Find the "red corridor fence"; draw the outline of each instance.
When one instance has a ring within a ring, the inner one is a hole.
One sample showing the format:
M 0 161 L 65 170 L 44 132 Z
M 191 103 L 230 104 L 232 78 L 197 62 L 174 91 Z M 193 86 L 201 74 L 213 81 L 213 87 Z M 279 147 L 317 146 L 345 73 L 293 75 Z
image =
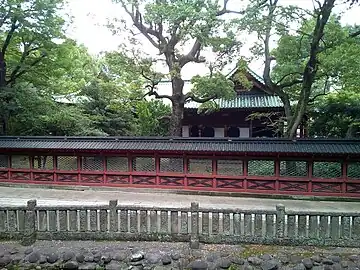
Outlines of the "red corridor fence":
M 38 184 L 136 187 L 235 192 L 299 195 L 351 197 L 360 197 L 360 140 L 315 140 L 305 139 L 296 141 L 280 139 L 235 139 L 153 138 L 137 138 L 109 137 L 105 138 L 85 137 L 0 137 L 0 182 Z

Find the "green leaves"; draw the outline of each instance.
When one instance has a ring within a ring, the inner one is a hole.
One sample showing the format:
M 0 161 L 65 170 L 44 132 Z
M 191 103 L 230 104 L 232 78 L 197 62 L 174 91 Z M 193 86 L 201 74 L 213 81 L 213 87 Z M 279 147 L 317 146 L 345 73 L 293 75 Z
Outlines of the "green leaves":
M 30 0 L 25 2 L 18 0 L 4 0 L 0 10 L 0 20 L 2 24 L 0 28 L 0 44 L 3 49 L 2 53 L 12 58 L 18 57 L 19 61 L 14 65 L 9 65 L 9 70 L 14 70 L 16 65 L 20 64 L 29 68 L 36 58 L 47 52 L 55 44 L 53 39 L 60 39 L 64 37 L 64 28 L 65 21 L 59 14 L 63 6 L 63 0 Z M 20 62 L 21 57 L 26 58 Z
M 222 98 L 228 100 L 235 98 L 234 83 L 225 76 L 218 71 L 210 76 L 194 76 L 191 81 L 193 85 L 191 92 L 189 93 L 193 101 L 202 103 L 199 108 L 199 113 L 204 112 L 208 113 L 218 109 L 217 105 L 214 99 Z
M 11 103 L 5 108 L 5 112 L 9 113 L 8 132 L 9 135 L 49 135 L 68 136 L 75 135 L 79 136 L 105 134 L 95 128 L 90 118 L 82 112 L 80 108 L 55 103 L 49 95 L 43 94 L 35 88 L 30 88 L 22 85 L 21 87 L 17 86 L 12 92 L 14 96 Z
M 148 101 L 144 100 L 136 103 L 136 117 L 137 125 L 135 134 L 138 136 L 169 136 L 169 117 L 171 113 L 171 109 L 170 106 L 166 105 L 160 100 L 152 100 Z
M 66 39 L 60 44 L 54 45 L 49 51 L 47 56 L 35 67 L 24 74 L 19 80 L 29 82 L 38 88 L 45 89 L 50 93 L 59 94 L 77 93 L 83 89 L 87 83 L 93 79 L 99 72 L 99 65 L 89 54 L 84 46 L 78 46 L 74 40 Z
M 318 68 L 317 81 L 314 85 L 313 92 L 313 96 L 324 90 L 326 80 L 331 82 L 331 88 L 342 89 L 356 89 L 359 85 L 357 78 L 360 74 L 360 69 L 357 67 L 360 60 L 359 50 L 360 52 L 360 41 L 349 37 L 350 29 L 341 25 L 337 17 L 332 17 L 327 24 L 321 44 L 321 51 L 318 55 Z M 282 83 L 290 82 L 301 75 L 305 67 L 309 54 L 309 46 L 311 38 L 311 30 L 314 25 L 314 20 L 304 21 L 304 24 L 299 28 L 299 32 L 291 35 L 289 34 L 284 35 L 280 38 L 277 48 L 272 52 L 276 60 L 272 75 L 275 81 L 279 81 L 283 77 Z M 298 85 L 286 90 L 293 100 L 298 98 L 299 89 Z
M 234 87 L 234 83 L 218 71 L 210 76 L 194 76 L 191 81 L 193 85 L 193 89 L 190 91 L 193 95 L 201 99 L 205 99 L 210 97 L 219 98 L 221 97 L 227 99 L 232 99 L 235 95 Z
M 360 125 L 360 104 L 359 106 L 360 93 L 351 91 L 341 91 L 343 92 L 329 94 L 318 100 L 311 112 L 311 116 L 315 118 L 311 124 L 310 129 L 311 135 L 316 136 L 345 138 L 343 137 L 359 137 Z

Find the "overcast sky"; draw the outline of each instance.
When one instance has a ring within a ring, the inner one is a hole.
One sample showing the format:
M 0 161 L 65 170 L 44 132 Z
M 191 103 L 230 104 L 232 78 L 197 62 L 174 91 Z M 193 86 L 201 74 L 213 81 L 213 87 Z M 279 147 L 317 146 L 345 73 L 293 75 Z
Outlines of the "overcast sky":
M 69 32 L 70 36 L 86 46 L 92 54 L 96 54 L 102 51 L 109 50 L 116 50 L 119 45 L 124 41 L 124 37 L 118 36 L 114 36 L 105 26 L 108 18 L 128 18 L 127 14 L 122 10 L 120 4 L 115 4 L 110 0 L 69 0 L 70 4 L 70 13 L 74 16 L 74 20 Z M 355 7 L 350 10 L 345 11 L 341 10 L 344 13 L 342 21 L 345 24 L 360 24 L 360 7 Z M 183 74 L 185 79 L 189 79 L 196 74 L 203 74 L 208 71 L 200 64 L 194 64 L 185 67 Z M 281 0 L 278 2 L 286 4 L 299 5 L 303 7 L 312 7 L 312 0 Z M 151 46 L 149 42 L 144 48 L 150 53 L 155 53 L 156 51 Z M 252 68 L 258 72 L 261 70 L 261 63 L 253 63 Z M 247 55 L 247 48 L 244 48 L 241 53 Z M 248 41 L 254 40 L 255 37 L 245 37 L 251 39 Z M 234 3 L 241 0 L 232 0 L 234 1 L 229 3 Z M 339 7 L 335 11 L 340 12 Z

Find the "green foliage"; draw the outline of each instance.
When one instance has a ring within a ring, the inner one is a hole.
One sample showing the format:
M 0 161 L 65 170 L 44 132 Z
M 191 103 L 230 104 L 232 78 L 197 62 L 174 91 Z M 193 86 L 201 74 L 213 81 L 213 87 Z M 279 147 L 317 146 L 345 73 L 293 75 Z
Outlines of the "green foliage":
M 338 18 L 332 17 L 329 21 L 326 27 L 322 43 L 322 52 L 318 55 L 319 63 L 316 81 L 313 88 L 312 97 L 324 91 L 328 91 L 330 89 L 325 89 L 327 84 L 331 81 L 331 87 L 339 89 L 354 89 L 360 86 L 357 78 L 360 74 L 360 70 L 357 65 L 360 60 L 359 50 L 360 52 L 360 43 L 358 39 L 349 38 L 350 28 L 341 26 Z M 276 49 L 272 53 L 276 59 L 276 64 L 274 67 L 272 75 L 275 81 L 279 81 L 283 77 L 282 83 L 288 83 L 300 77 L 305 67 L 309 54 L 309 47 L 311 36 L 311 31 L 315 24 L 314 20 L 307 20 L 299 29 L 297 33 L 293 34 L 285 34 L 280 38 Z M 293 100 L 297 100 L 301 85 L 296 85 L 285 90 Z
M 137 123 L 136 136 L 169 136 L 169 121 L 167 118 L 171 114 L 171 110 L 170 106 L 166 105 L 160 100 L 153 100 L 147 101 L 143 100 L 145 101 L 140 101 L 136 103 L 136 119 Z
M 209 43 L 216 34 L 216 30 L 224 21 L 217 18 L 216 14 L 219 7 L 218 6 L 217 1 L 209 0 L 193 0 L 189 1 L 171 0 L 165 1 L 146 1 L 144 17 L 146 23 L 161 23 L 167 34 L 171 36 L 176 28 L 180 28 L 176 31 L 179 33 L 178 37 L 182 44 L 187 41 L 193 38 L 201 38 L 202 42 Z
M 191 91 L 192 94 L 202 99 L 208 98 L 213 96 L 218 98 L 221 97 L 228 99 L 234 98 L 234 83 L 225 76 L 219 72 L 212 74 L 212 76 L 201 76 L 197 75 L 192 78 L 191 81 L 193 85 L 193 89 Z
M 218 71 L 210 76 L 194 76 L 191 81 L 193 85 L 193 87 L 190 94 L 202 100 L 208 100 L 200 105 L 199 109 L 199 113 L 204 111 L 208 113 L 217 109 L 219 109 L 214 99 L 222 98 L 228 100 L 235 98 L 234 83 L 225 76 Z
M 261 58 L 265 60 L 263 78 L 269 92 L 279 95 L 284 103 L 286 118 L 279 120 L 288 122 L 285 136 L 293 137 L 305 114 L 309 112 L 309 105 L 313 104 L 319 97 L 335 90 L 339 91 L 356 92 L 359 87 L 358 79 L 360 70 L 358 66 L 360 46 L 359 38 L 354 38 L 353 33 L 357 33 L 358 28 L 341 25 L 339 17 L 332 15 L 333 7 L 330 1 L 320 1 L 321 8 L 315 6 L 313 10 L 306 9 L 289 5 L 276 5 L 277 1 L 267 1 L 257 0 L 250 3 L 247 8 L 244 17 L 238 20 L 239 30 L 257 34 L 259 39 L 251 49 L 254 58 Z M 321 111 L 329 109 L 325 104 L 321 104 Z M 275 40 L 275 48 L 271 51 L 272 44 Z M 275 124 L 271 120 L 269 125 Z M 324 23 L 324 32 L 321 28 Z M 313 114 L 315 121 L 317 116 Z M 326 122 L 321 122 L 324 126 Z
M 213 73 L 214 69 L 219 70 L 230 61 L 231 57 L 238 53 L 241 43 L 237 41 L 234 25 L 231 20 L 226 20 L 224 14 L 231 13 L 227 8 L 227 0 L 222 7 L 218 0 L 161 0 L 138 1 L 128 0 L 112 0 L 116 3 L 120 3 L 125 11 L 130 17 L 132 21 L 132 27 L 125 26 L 125 30 L 129 30 L 134 37 L 137 29 L 159 53 L 165 61 L 169 72 L 162 77 L 168 76 L 173 82 L 171 95 L 159 95 L 154 88 L 150 88 L 149 95 L 159 98 L 169 98 L 176 110 L 172 110 L 170 125 L 170 134 L 174 136 L 181 136 L 181 131 L 184 103 L 190 100 L 201 103 L 206 103 L 203 107 L 209 107 L 213 98 L 227 98 L 229 94 L 228 88 L 229 84 L 224 82 L 224 77 L 217 74 L 201 78 L 197 76 L 192 80 L 195 84 L 194 90 L 183 98 L 183 81 L 181 77 L 181 70 L 189 63 L 205 63 L 206 59 L 200 53 L 207 48 L 217 54 L 215 63 L 208 62 Z M 110 26 L 115 34 L 122 29 L 116 25 L 116 19 Z M 147 76 L 152 86 L 159 80 Z M 209 88 L 200 86 L 204 81 Z M 191 49 L 187 49 L 188 43 L 192 43 Z M 140 51 L 145 54 L 144 44 Z M 156 70 L 152 62 L 150 68 Z M 215 89 L 216 85 L 224 88 Z M 131 42 L 132 47 L 137 42 Z
M 81 105 L 85 113 L 89 116 L 92 121 L 94 126 L 105 134 L 112 136 L 120 136 L 131 135 L 134 131 L 134 116 L 131 104 L 125 101 L 124 96 L 116 98 L 113 91 L 116 87 L 110 82 L 104 82 L 100 80 L 95 80 L 81 92 L 90 99 L 86 101 Z
M 237 71 L 234 75 L 235 82 L 242 86 L 244 89 L 249 90 L 253 87 L 253 83 L 249 80 L 248 80 L 247 76 L 248 72 L 249 72 L 248 67 L 246 60 L 242 59 L 241 58 L 238 62 L 237 67 Z
M 90 118 L 83 114 L 79 108 L 57 104 L 47 95 L 43 95 L 33 88 L 17 87 L 13 90 L 14 94 L 12 115 L 9 120 L 9 126 L 8 135 L 20 135 L 24 136 L 29 135 L 56 135 L 60 136 L 83 135 L 98 135 L 102 133 L 95 129 L 92 125 Z
M 358 92 L 342 91 L 342 92 L 330 94 L 321 99 L 315 104 L 311 114 L 314 120 L 311 123 L 310 130 L 311 136 L 332 137 L 344 138 L 347 137 L 359 137 L 360 125 L 360 104 L 359 106 L 360 93 Z
M 56 41 L 64 37 L 63 32 L 65 23 L 64 19 L 60 16 L 60 12 L 63 6 L 64 0 L 56 0 L 52 1 L 46 0 L 30 0 L 25 2 L 21 0 L 3 0 L 0 9 L 0 19 L 2 23 L 0 30 L 0 44 L 2 48 L 2 53 L 5 55 L 7 63 L 7 74 L 8 83 L 13 83 L 20 77 L 40 63 L 50 52 L 56 45 Z
M 7 135 L 103 135 L 159 135 L 166 134 L 168 130 L 167 122 L 163 122 L 161 118 L 169 114 L 169 107 L 158 101 L 140 101 L 144 95 L 144 85 L 146 81 L 142 75 L 142 71 L 152 77 L 151 59 L 142 59 L 138 61 L 136 57 L 129 57 L 129 51 L 117 51 L 103 53 L 99 59 L 94 59 L 84 46 L 80 46 L 73 40 L 67 38 L 64 34 L 65 21 L 63 9 L 64 0 L 31 0 L 26 2 L 17 0 L 5 0 L 0 7 L 0 43 L 7 67 L 6 78 L 1 84 L 0 99 L 0 112 Z M 52 98 L 52 94 L 70 94 L 87 95 L 86 103 L 67 105 L 56 103 Z
M 153 100 L 149 101 L 143 100 L 144 92 L 143 86 L 146 80 L 140 75 L 142 69 L 145 72 L 149 73 L 148 64 L 146 61 L 139 63 L 121 52 L 108 52 L 103 54 L 100 60 L 102 71 L 97 79 L 93 80 L 81 93 L 91 99 L 87 102 L 83 102 L 83 107 L 94 123 L 95 127 L 109 135 L 115 136 L 136 135 L 147 136 L 166 135 L 168 131 L 168 124 L 162 118 L 170 114 L 170 108 L 158 100 Z
M 61 44 L 57 44 L 50 50 L 45 58 L 33 69 L 28 71 L 21 79 L 21 81 L 25 81 L 30 83 L 38 88 L 44 89 L 49 93 L 64 94 L 75 93 L 83 89 L 87 83 L 93 79 L 99 72 L 99 63 L 90 55 L 85 47 L 79 45 L 73 40 L 69 39 L 65 39 Z

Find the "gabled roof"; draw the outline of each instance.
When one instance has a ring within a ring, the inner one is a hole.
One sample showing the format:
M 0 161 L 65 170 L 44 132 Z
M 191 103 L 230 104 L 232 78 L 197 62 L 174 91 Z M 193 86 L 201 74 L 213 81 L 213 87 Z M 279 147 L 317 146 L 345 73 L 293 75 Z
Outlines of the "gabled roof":
M 247 66 L 247 71 L 253 78 L 257 80 L 261 83 L 264 84 L 264 82 L 263 78 L 256 73 L 248 67 Z M 236 66 L 225 76 L 230 79 L 231 78 L 233 77 L 238 70 L 238 67 Z
M 90 100 L 90 98 L 86 96 L 80 95 L 79 92 L 75 92 L 75 93 L 64 94 L 60 95 L 54 95 L 51 97 L 55 100 L 53 101 L 64 104 L 79 104 Z
M 283 108 L 284 106 L 281 100 L 278 96 L 269 94 L 264 91 L 266 87 L 264 83 L 262 78 L 254 72 L 251 69 L 247 68 L 247 78 L 254 84 L 253 88 L 247 91 L 238 92 L 236 97 L 231 100 L 219 99 L 215 100 L 220 109 L 237 109 L 274 108 Z M 196 109 L 200 107 L 201 103 L 190 102 L 185 105 L 185 108 L 192 109 Z M 238 67 L 236 67 L 228 73 L 226 77 L 231 80 L 233 80 L 235 75 L 238 70 Z
M 360 140 L 324 139 L 301 139 L 297 140 L 283 139 L 259 139 L 251 138 L 247 139 L 229 138 L 189 138 L 167 137 L 82 137 L 0 137 L 0 151 L 8 150 L 25 150 L 30 151 L 35 150 L 74 151 L 95 150 L 100 151 L 104 150 L 111 151 L 145 151 L 152 152 L 156 151 L 171 152 L 213 152 L 238 154 L 245 153 L 271 153 L 321 154 L 360 155 Z

